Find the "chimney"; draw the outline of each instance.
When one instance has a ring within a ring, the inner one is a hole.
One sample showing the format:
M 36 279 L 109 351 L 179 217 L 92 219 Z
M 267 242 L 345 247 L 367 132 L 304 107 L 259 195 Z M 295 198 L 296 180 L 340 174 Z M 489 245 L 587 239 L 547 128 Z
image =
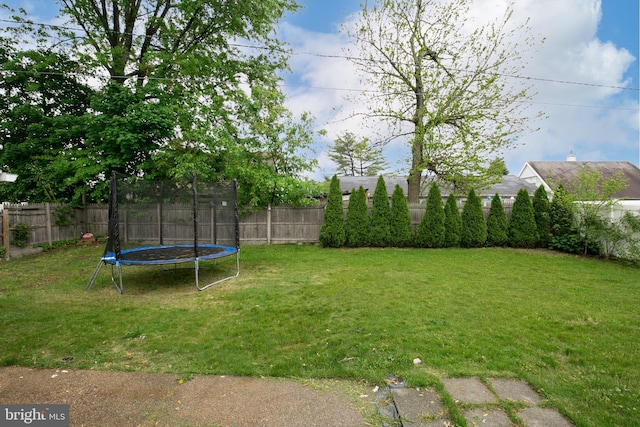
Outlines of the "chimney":
M 576 160 L 576 156 L 574 155 L 572 150 L 571 150 L 569 155 L 567 156 L 566 161 L 569 162 L 575 162 Z

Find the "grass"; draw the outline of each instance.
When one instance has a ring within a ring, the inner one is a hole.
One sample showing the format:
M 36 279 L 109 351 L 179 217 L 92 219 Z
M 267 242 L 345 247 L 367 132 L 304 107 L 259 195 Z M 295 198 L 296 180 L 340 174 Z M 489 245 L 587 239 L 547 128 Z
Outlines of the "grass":
M 200 293 L 195 290 L 192 270 L 163 271 L 158 267 L 125 268 L 123 296 L 112 286 L 107 268 L 103 269 L 90 293 L 84 290 L 103 248 L 79 247 L 43 253 L 0 265 L 0 365 L 48 367 L 72 366 L 78 369 L 104 369 L 178 373 L 186 379 L 195 374 L 214 374 L 289 377 L 308 379 L 350 379 L 383 385 L 389 374 L 400 377 L 413 387 L 440 387 L 438 379 L 445 376 L 515 377 L 524 379 L 541 393 L 548 405 L 557 408 L 579 426 L 640 426 L 640 270 L 610 262 L 543 251 L 499 249 L 459 250 L 337 249 L 287 245 L 283 246 L 244 246 L 241 251 L 241 276 Z M 201 274 L 201 281 L 234 267 L 231 257 Z M 424 361 L 420 366 L 412 363 L 416 356 Z

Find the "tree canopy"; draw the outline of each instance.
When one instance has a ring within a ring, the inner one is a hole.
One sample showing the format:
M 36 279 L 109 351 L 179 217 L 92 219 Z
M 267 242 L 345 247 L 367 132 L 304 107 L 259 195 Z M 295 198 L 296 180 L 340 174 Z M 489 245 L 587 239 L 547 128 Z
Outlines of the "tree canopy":
M 338 172 L 345 176 L 376 176 L 386 168 L 386 162 L 382 153 L 382 148 L 371 143 L 368 138 L 357 139 L 356 135 L 350 132 L 345 132 L 336 139 L 333 146 L 329 151 L 329 158 L 337 164 L 338 168 Z
M 518 88 L 504 81 L 506 75 L 516 75 L 522 65 L 521 53 L 532 45 L 526 25 L 511 25 L 511 7 L 507 9 L 502 19 L 487 24 L 475 23 L 468 17 L 471 0 L 374 0 L 364 2 L 361 19 L 347 31 L 357 46 L 350 56 L 366 80 L 375 90 L 363 92 L 366 117 L 377 123 L 381 121 L 388 123 L 389 134 L 383 135 L 383 140 L 388 141 L 399 138 L 408 141 L 411 151 L 408 196 L 410 204 L 418 201 L 424 172 L 432 178 L 450 184 L 458 191 L 478 188 L 499 179 L 505 169 L 495 165 L 502 153 L 514 145 L 514 136 L 527 128 L 527 118 L 523 112 L 523 101 L 528 98 L 526 88 Z M 512 37 L 517 30 L 519 37 Z
M 61 17 L 66 22 L 58 27 L 37 26 L 18 13 L 13 18 L 22 25 L 16 28 L 14 43 L 18 47 L 21 38 L 27 37 L 67 58 L 75 58 L 82 68 L 73 71 L 80 81 L 90 81 L 96 92 L 86 113 L 86 133 L 71 150 L 82 165 L 71 179 L 78 185 L 85 185 L 94 198 L 99 199 L 106 184 L 105 178 L 111 170 L 157 178 L 178 177 L 196 172 L 206 179 L 238 179 L 242 202 L 260 205 L 303 201 L 313 190 L 304 173 L 313 169 L 316 163 L 302 154 L 310 150 L 312 117 L 307 114 L 295 118 L 284 106 L 284 96 L 279 90 L 280 73 L 287 70 L 287 53 L 272 29 L 285 12 L 298 10 L 295 0 L 249 0 L 241 2 L 213 0 L 59 0 Z M 70 78 L 72 72 L 65 70 L 62 74 Z

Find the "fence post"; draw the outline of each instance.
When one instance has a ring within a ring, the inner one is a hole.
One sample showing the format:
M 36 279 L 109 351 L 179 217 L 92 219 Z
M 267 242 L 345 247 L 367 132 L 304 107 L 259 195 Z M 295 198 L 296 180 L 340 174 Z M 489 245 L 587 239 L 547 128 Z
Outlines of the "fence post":
M 271 239 L 272 235 L 271 228 L 271 222 L 272 218 L 271 216 L 272 212 L 272 208 L 270 203 L 269 202 L 267 209 L 267 227 L 266 225 L 267 231 L 267 244 L 271 244 Z
M 3 244 L 5 248 L 5 259 L 8 261 L 10 257 L 10 242 L 9 221 L 9 217 L 8 206 L 4 206 L 2 213 L 3 223 L 2 231 L 3 235 Z
M 46 202 L 48 203 L 45 203 L 45 223 L 47 239 L 47 240 L 50 246 L 53 242 L 52 239 L 51 216 L 51 214 L 50 203 Z

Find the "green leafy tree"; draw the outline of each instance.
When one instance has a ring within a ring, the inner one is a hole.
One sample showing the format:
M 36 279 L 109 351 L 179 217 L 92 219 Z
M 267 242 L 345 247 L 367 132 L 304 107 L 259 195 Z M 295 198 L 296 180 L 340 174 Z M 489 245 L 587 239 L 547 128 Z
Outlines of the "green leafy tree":
M 480 247 L 484 246 L 487 238 L 487 227 L 486 222 L 482 208 L 481 201 L 472 188 L 468 194 L 467 199 L 464 205 L 461 217 L 462 223 L 461 246 L 469 248 Z
M 452 192 L 447 198 L 444 209 L 445 215 L 445 236 L 444 247 L 456 247 L 460 246 L 460 243 L 462 231 L 462 222 L 460 213 L 457 204 L 457 198 Z
M 339 180 L 335 174 L 332 178 L 325 208 L 323 222 L 320 229 L 319 240 L 323 247 L 342 247 L 345 243 L 346 237 L 344 219 L 344 212 L 342 198 L 342 193 Z
M 0 200 L 15 202 L 72 202 L 77 189 L 85 185 L 70 181 L 80 167 L 73 154 L 84 147 L 86 123 L 84 114 L 88 111 L 93 90 L 78 81 L 74 74 L 79 68 L 79 64 L 62 54 L 43 49 L 39 50 L 18 51 L 8 42 L 0 49 L 0 71 L 2 75 L 0 82 L 0 111 L 0 170 L 18 174 L 18 179 L 11 185 L 0 186 Z
M 361 185 L 358 190 L 353 190 L 349 198 L 349 202 L 347 210 L 345 227 L 346 237 L 346 246 L 351 247 L 362 247 L 368 245 L 369 225 L 369 219 L 368 208 L 366 200 L 366 194 L 364 189 Z
M 534 194 L 533 203 L 533 207 L 536 223 L 536 228 L 539 236 L 538 247 L 548 247 L 550 236 L 550 224 L 549 203 L 549 199 L 546 191 L 543 185 L 540 185 Z
M 539 240 L 533 208 L 530 196 L 526 189 L 520 189 L 514 202 L 508 228 L 509 239 L 509 243 L 512 247 L 521 248 L 534 248 Z
M 387 120 L 394 131 L 386 140 L 409 136 L 411 148 L 408 203 L 418 203 L 423 172 L 459 189 L 465 189 L 501 179 L 503 168 L 491 167 L 492 159 L 500 158 L 501 153 L 514 145 L 514 135 L 527 128 L 526 124 L 530 115 L 524 111 L 527 89 L 504 83 L 507 75 L 518 75 L 522 62 L 521 53 L 532 45 L 527 23 L 513 24 L 512 9 L 508 8 L 502 19 L 469 32 L 469 10 L 472 0 L 453 0 L 444 2 L 437 0 L 374 0 L 363 3 L 362 18 L 347 30 L 358 49 L 351 57 L 366 81 L 379 90 L 362 92 L 362 105 L 369 107 L 365 116 L 378 125 L 381 120 Z
M 487 221 L 487 239 L 486 246 L 507 246 L 509 242 L 508 235 L 508 220 L 502 204 L 500 196 L 496 193 L 491 201 L 491 205 Z
M 396 247 L 405 247 L 410 246 L 413 242 L 413 232 L 410 215 L 406 198 L 402 189 L 399 185 L 396 184 L 391 200 L 390 233 L 390 245 Z
M 329 158 L 337 164 L 339 172 L 346 176 L 375 176 L 386 168 L 386 162 L 382 153 L 382 148 L 371 143 L 367 137 L 360 140 L 351 132 L 345 132 L 334 141 L 334 145 L 329 151 Z
M 445 236 L 445 215 L 442 202 L 442 197 L 439 188 L 434 182 L 430 188 L 427 198 L 425 212 L 416 232 L 415 244 L 417 247 L 430 248 L 439 248 L 444 246 Z
M 284 14 L 299 9 L 295 0 L 272 0 L 233 2 L 210 0 L 145 0 L 135 1 L 113 0 L 60 0 L 62 18 L 67 20 L 67 26 L 54 27 L 52 36 L 25 18 L 15 34 L 23 38 L 32 28 L 37 33 L 38 43 L 53 46 L 61 39 L 84 67 L 82 73 L 92 76 L 108 75 L 108 82 L 98 89 L 102 98 L 115 100 L 118 108 L 96 110 L 98 116 L 88 148 L 94 152 L 81 152 L 82 171 L 75 179 L 93 184 L 104 179 L 113 160 L 105 162 L 103 152 L 107 141 L 115 140 L 121 145 L 112 149 L 137 154 L 135 165 L 127 159 L 124 169 L 142 171 L 145 177 L 160 178 L 167 175 L 177 178 L 196 172 L 205 179 L 222 179 L 237 178 L 241 200 L 261 205 L 302 200 L 308 196 L 310 184 L 297 169 L 312 170 L 314 162 L 300 155 L 309 145 L 309 116 L 295 117 L 284 107 L 284 95 L 279 91 L 280 73 L 287 68 L 288 53 L 275 37 L 274 27 Z M 108 134 L 124 124 L 123 137 Z M 126 98 L 132 103 L 125 107 L 119 102 Z
M 383 177 L 379 176 L 372 200 L 372 205 L 370 221 L 369 236 L 369 242 L 372 247 L 386 247 L 390 242 L 390 211 L 389 200 L 385 182 Z

